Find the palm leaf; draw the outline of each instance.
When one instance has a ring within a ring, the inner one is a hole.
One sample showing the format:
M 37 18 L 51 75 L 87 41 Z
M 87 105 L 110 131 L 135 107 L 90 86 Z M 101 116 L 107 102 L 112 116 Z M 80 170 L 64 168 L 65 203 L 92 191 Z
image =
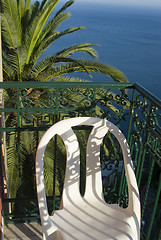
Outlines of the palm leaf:
M 18 8 L 19 12 L 19 15 L 22 20 L 23 15 L 24 17 L 25 9 L 25 4 L 24 0 L 18 0 L 17 3 Z
M 45 4 L 46 4 L 48 0 L 42 0 L 40 8 L 41 11 L 45 6 Z
M 55 32 L 51 34 L 42 41 L 41 42 L 39 46 L 36 44 L 34 49 L 33 50 L 32 56 L 31 58 L 33 62 L 33 66 L 35 66 L 36 63 L 41 54 L 56 40 L 63 36 L 76 32 L 76 31 L 84 29 L 84 27 L 74 27 L 72 28 L 66 29 L 65 31 L 61 32 L 60 33 L 55 31 Z M 94 51 L 93 49 L 93 53 L 94 55 Z M 90 52 L 92 52 L 91 50 Z
M 2 21 L 2 33 L 3 45 L 5 42 L 5 45 L 9 48 L 16 48 L 20 46 L 21 44 L 21 33 L 18 28 L 18 25 L 16 28 L 15 24 L 12 19 L 8 13 L 4 13 L 1 17 Z
M 83 30 L 85 28 L 83 27 L 73 27 L 69 28 L 61 32 L 56 32 L 56 35 L 54 31 L 54 33 L 52 39 L 53 42 L 61 37 L 66 35 L 69 34 L 73 33 L 79 30 Z M 48 42 L 47 44 L 49 45 Z
M 52 67 L 48 69 L 46 69 L 46 76 L 42 74 L 42 75 L 40 73 L 40 79 L 41 79 L 43 75 L 44 79 L 44 81 L 48 81 L 52 79 L 54 79 L 62 75 L 74 72 L 85 72 L 85 70 L 79 65 L 77 64 L 79 63 L 83 64 L 83 65 L 88 72 L 97 72 L 103 74 L 104 74 L 110 77 L 116 82 L 128 82 L 128 81 L 124 74 L 117 69 L 113 67 L 103 64 L 99 62 L 91 61 L 77 60 L 77 63 L 71 62 L 66 64 L 62 64 L 56 67 Z
M 66 18 L 69 18 L 70 14 L 66 13 L 58 16 L 57 19 L 52 19 L 46 26 L 41 33 L 41 34 L 33 50 L 32 57 L 33 62 L 33 66 L 34 66 L 39 58 L 44 52 L 53 42 L 55 38 L 55 36 L 59 33 L 53 30 L 56 28 L 64 21 L 68 19 Z
M 38 45 L 45 39 L 49 37 L 51 34 L 55 33 L 55 29 L 64 21 L 68 19 L 70 16 L 70 14 L 68 13 L 63 13 L 65 14 L 60 14 L 56 17 L 55 17 L 46 24 L 48 25 L 46 25 L 41 33 L 41 34 L 37 42 Z
M 18 179 L 19 174 L 18 167 L 18 160 L 17 143 L 17 133 L 11 133 L 7 136 L 8 138 L 7 147 L 7 151 L 8 167 L 9 179 L 10 197 L 14 198 L 16 196 L 17 188 L 18 190 L 19 181 L 19 177 Z M 14 182 L 13 180 L 14 178 Z
M 68 48 L 62 50 L 56 53 L 55 56 L 63 57 L 67 57 L 70 56 L 76 52 L 83 52 L 88 53 L 91 57 L 96 58 L 98 57 L 97 52 L 95 51 L 96 50 L 91 47 L 95 46 L 99 46 L 95 44 L 85 43 L 81 43 L 83 44 L 76 44 Z
M 45 186 L 46 194 L 49 195 L 53 195 L 53 184 L 54 174 L 56 174 L 55 178 L 56 180 L 56 184 L 55 193 L 56 195 L 60 195 L 59 189 L 60 191 L 60 185 L 62 184 L 64 176 L 64 173 L 66 161 L 66 153 L 64 145 L 60 137 L 58 136 L 57 135 L 56 139 L 53 138 L 48 144 L 45 152 L 44 159 L 44 170 Z M 56 168 L 54 173 L 54 171 L 54 161 L 56 161 Z M 56 159 L 54 158 L 53 153 L 56 152 Z M 56 141 L 57 144 L 55 146 L 55 141 Z
M 28 64 L 34 48 L 36 44 L 37 40 L 38 40 L 44 26 L 55 6 L 58 2 L 60 0 L 52 0 L 54 1 L 49 1 L 49 2 L 45 8 L 41 11 L 38 14 L 35 18 L 30 29 L 30 31 L 27 38 L 27 41 L 26 41 L 28 45 L 28 52 L 26 60 L 26 64 Z
M 49 57 L 40 62 L 37 67 L 36 66 L 33 72 L 34 74 L 35 72 L 35 75 L 36 79 L 38 75 L 42 73 L 41 72 L 45 71 L 53 65 L 57 63 L 63 62 L 67 62 L 74 63 L 76 66 L 78 63 L 79 68 L 80 67 L 90 75 L 88 71 L 87 69 L 86 71 L 86 66 L 82 64 L 84 63 L 82 62 L 71 58 L 61 57 L 56 56 L 53 56 Z
M 31 0 L 25 0 L 25 11 L 29 11 L 30 8 L 30 4 Z
M 8 13 L 8 14 L 14 22 L 14 20 L 15 20 L 17 8 L 17 2 L 14 0 L 10 1 L 12 0 L 1 0 L 1 2 L 2 8 L 4 13 Z
M 40 3 L 37 1 L 33 2 L 33 3 L 30 8 L 29 11 L 26 12 L 26 14 L 28 17 L 27 24 L 25 24 L 27 27 L 25 30 L 27 31 L 27 29 L 29 32 L 30 30 L 29 31 L 28 29 L 29 28 L 30 29 L 32 23 L 36 17 L 39 11 Z
M 23 67 L 25 63 L 26 57 L 25 59 L 26 53 L 26 49 L 22 48 L 24 47 L 19 47 L 21 48 L 18 48 L 14 50 L 13 49 L 11 53 L 11 50 L 10 53 L 8 55 L 8 60 L 12 66 L 12 67 L 17 74 L 18 72 L 17 77 L 18 79 L 17 80 L 21 81 L 21 75 L 23 71 Z
M 63 12 L 68 8 L 74 3 L 74 0 L 69 0 L 71 1 L 66 2 L 64 6 L 57 12 L 55 16 L 56 16 Z
M 12 30 L 14 35 L 17 35 L 17 38 L 21 39 L 21 19 L 18 13 L 17 1 L 13 0 L 12 1 L 8 0 L 1 0 L 2 10 L 3 14 L 4 14 L 11 25 L 11 30 Z M 3 23 L 3 20 L 2 21 Z
M 23 193 L 23 197 L 29 197 L 33 196 L 36 188 L 35 179 L 35 165 L 36 147 L 36 136 L 35 132 L 21 132 L 20 134 L 20 138 L 21 156 L 22 178 L 21 189 L 22 193 Z M 30 189 L 27 189 L 27 186 L 30 186 Z M 22 187 L 23 184 L 23 188 Z M 23 189 L 23 191 L 22 190 Z

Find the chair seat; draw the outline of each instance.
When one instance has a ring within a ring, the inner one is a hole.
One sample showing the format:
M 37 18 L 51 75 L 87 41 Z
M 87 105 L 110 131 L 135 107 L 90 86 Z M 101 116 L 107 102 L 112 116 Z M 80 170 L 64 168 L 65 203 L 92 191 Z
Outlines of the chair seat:
M 57 237 L 50 239 L 63 240 L 100 240 L 117 239 L 121 240 L 132 239 L 133 233 L 130 222 L 132 219 L 128 215 L 127 209 L 121 209 L 118 205 L 114 204 L 108 204 L 101 202 L 96 202 L 90 203 L 85 200 L 79 205 L 72 205 L 65 208 L 61 210 L 55 211 L 54 215 L 51 218 L 52 221 L 57 230 Z

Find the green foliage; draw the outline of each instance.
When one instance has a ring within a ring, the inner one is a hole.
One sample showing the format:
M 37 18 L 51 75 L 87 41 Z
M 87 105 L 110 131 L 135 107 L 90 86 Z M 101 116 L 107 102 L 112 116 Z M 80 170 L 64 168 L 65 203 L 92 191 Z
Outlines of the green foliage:
M 98 45 L 87 43 L 75 44 L 69 47 L 65 48 L 58 52 L 55 52 L 53 55 L 40 60 L 40 58 L 44 53 L 48 47 L 60 38 L 78 31 L 84 29 L 84 27 L 73 27 L 60 31 L 57 30 L 58 26 L 70 17 L 70 14 L 66 11 L 75 1 L 70 0 L 63 5 L 61 9 L 56 12 L 55 7 L 60 0 L 45 0 L 41 2 L 36 1 L 31 5 L 29 0 L 24 1 L 12 0 L 1 0 L 1 7 L 2 11 L 1 15 L 2 29 L 3 64 L 3 69 L 4 81 L 44 81 L 55 80 L 56 78 L 72 72 L 87 72 L 91 77 L 91 72 L 98 72 L 111 77 L 114 81 L 125 82 L 127 81 L 126 77 L 118 70 L 110 66 L 108 66 L 97 61 L 88 61 L 72 58 L 73 54 L 77 52 L 85 53 L 97 60 L 97 52 L 93 47 Z M 51 13 L 53 14 L 51 18 Z

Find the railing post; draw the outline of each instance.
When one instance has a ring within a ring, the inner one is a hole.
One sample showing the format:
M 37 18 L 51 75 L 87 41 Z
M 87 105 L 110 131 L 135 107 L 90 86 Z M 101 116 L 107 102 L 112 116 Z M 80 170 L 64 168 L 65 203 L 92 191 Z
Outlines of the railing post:
M 19 174 L 19 186 L 21 185 L 22 181 L 21 176 L 22 178 L 21 173 L 21 158 L 20 154 L 21 156 L 20 152 L 21 154 L 20 141 L 20 93 L 21 89 L 19 88 L 17 88 L 17 121 L 18 133 L 18 137 L 17 135 L 18 139 L 18 143 L 17 148 L 18 154 L 18 158 Z
M 161 174 L 160 174 L 158 187 L 156 197 L 154 206 L 153 211 L 149 225 L 147 236 L 146 240 L 149 240 L 150 239 L 150 235 L 151 233 L 152 227 L 154 220 L 156 212 L 159 199 L 159 198 L 161 191 Z

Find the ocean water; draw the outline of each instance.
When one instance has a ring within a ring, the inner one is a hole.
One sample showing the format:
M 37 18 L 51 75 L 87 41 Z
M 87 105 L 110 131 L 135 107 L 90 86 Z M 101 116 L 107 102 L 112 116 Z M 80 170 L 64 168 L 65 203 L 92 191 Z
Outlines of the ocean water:
M 100 62 L 116 67 L 124 73 L 130 82 L 137 82 L 155 95 L 160 98 L 161 92 L 161 9 L 132 7 L 92 4 L 89 5 L 84 3 L 80 4 L 76 3 L 67 10 L 73 15 L 59 27 L 59 31 L 72 26 L 84 26 L 87 28 L 64 37 L 60 40 L 56 41 L 46 53 L 48 55 L 57 51 L 65 47 L 67 47 L 77 43 L 88 42 L 101 45 L 99 47 L 95 47 L 98 53 Z M 94 74 L 92 81 L 102 82 L 103 81 L 112 81 L 108 78 L 100 74 Z M 86 74 L 80 75 L 77 76 L 91 80 Z M 78 54 L 75 56 L 79 58 L 87 56 Z

